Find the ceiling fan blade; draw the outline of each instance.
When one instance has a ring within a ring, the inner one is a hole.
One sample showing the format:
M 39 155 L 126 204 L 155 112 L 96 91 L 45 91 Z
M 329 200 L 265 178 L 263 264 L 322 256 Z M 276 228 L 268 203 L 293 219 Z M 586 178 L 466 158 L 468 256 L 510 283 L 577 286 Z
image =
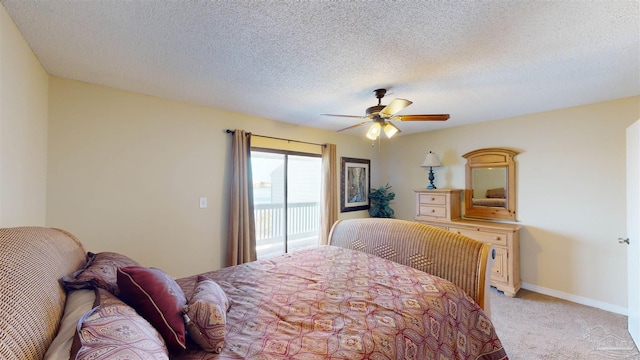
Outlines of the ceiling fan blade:
M 370 121 L 364 121 L 366 122 L 361 122 L 361 123 L 350 126 L 339 130 L 336 131 L 339 132 L 340 132 L 354 128 L 365 124 L 370 123 Z
M 355 118 L 359 118 L 363 119 L 368 117 L 364 116 L 348 115 L 330 114 L 321 114 L 319 115 L 326 116 L 338 117 Z
M 412 102 L 408 100 L 396 98 L 390 103 L 381 110 L 379 114 L 383 117 L 390 117 L 408 106 L 412 104 Z
M 425 114 L 421 115 L 398 115 L 391 118 L 390 120 L 399 121 L 445 121 L 450 118 L 450 114 Z

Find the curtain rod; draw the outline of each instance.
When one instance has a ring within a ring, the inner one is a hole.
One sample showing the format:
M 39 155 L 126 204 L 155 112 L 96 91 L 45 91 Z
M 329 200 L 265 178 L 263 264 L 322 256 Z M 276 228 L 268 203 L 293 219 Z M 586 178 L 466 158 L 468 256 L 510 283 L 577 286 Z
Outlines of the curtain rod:
M 301 143 L 305 144 L 316 145 L 324 147 L 327 145 L 325 144 L 321 144 L 309 142 L 295 140 L 282 138 L 268 136 L 256 134 L 248 133 L 254 136 L 271 139 L 287 141 L 288 142 L 294 142 Z M 234 134 L 235 130 L 226 129 L 225 132 L 229 134 Z

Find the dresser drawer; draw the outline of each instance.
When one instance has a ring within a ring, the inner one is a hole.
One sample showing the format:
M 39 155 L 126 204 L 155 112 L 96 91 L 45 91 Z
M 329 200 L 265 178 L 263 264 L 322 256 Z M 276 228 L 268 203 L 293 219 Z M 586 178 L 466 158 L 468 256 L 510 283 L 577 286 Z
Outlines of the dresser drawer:
M 419 197 L 419 202 L 422 206 L 422 204 L 431 205 L 446 205 L 446 195 L 436 194 L 420 194 Z
M 479 229 L 459 228 L 453 227 L 449 227 L 449 230 L 453 232 L 467 236 L 480 241 L 500 245 L 507 245 L 507 236 L 503 233 L 487 231 L 486 230 L 480 231 Z
M 424 216 L 441 218 L 447 216 L 447 211 L 446 207 L 440 206 L 431 206 L 421 205 L 419 209 L 419 213 L 418 215 Z
M 450 221 L 455 219 L 459 219 L 461 215 L 460 211 L 461 207 L 460 195 L 463 190 L 449 189 L 434 189 L 430 190 L 416 190 L 416 215 L 415 220 L 422 221 Z

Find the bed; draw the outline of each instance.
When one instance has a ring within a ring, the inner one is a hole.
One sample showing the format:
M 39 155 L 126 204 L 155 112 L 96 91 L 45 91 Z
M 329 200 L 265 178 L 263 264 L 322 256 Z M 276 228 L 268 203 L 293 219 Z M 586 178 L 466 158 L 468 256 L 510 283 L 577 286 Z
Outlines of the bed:
M 483 243 L 423 224 L 393 219 L 355 219 L 338 222 L 331 232 L 330 245 L 310 248 L 290 254 L 174 280 L 159 269 L 147 268 L 120 253 L 86 253 L 81 243 L 70 234 L 60 230 L 40 228 L 0 229 L 1 260 L 0 265 L 2 325 L 0 356 L 4 358 L 37 359 L 42 358 L 64 358 L 73 351 L 77 359 L 112 359 L 118 356 L 132 359 L 508 359 L 491 322 L 486 299 L 488 248 Z M 33 270 L 41 267 L 44 258 L 48 270 Z M 70 312 L 80 313 L 78 318 L 71 317 Z M 7 262 L 8 258 L 24 260 Z M 153 301 L 143 306 L 138 302 Z

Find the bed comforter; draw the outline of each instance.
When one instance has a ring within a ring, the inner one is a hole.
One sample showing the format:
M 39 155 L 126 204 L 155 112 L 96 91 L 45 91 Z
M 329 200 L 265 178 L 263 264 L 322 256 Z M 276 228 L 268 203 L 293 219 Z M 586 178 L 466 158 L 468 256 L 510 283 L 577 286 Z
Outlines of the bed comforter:
M 171 354 L 171 358 L 186 360 L 205 359 L 435 359 L 508 359 L 490 320 L 476 303 L 460 289 L 450 282 L 415 269 L 365 253 L 333 246 L 319 246 L 270 259 L 267 259 L 202 274 L 218 283 L 230 299 L 231 306 L 227 314 L 225 346 L 221 354 L 205 353 L 194 344 L 189 344 L 187 350 Z M 176 280 L 189 299 L 196 283 L 197 275 Z

